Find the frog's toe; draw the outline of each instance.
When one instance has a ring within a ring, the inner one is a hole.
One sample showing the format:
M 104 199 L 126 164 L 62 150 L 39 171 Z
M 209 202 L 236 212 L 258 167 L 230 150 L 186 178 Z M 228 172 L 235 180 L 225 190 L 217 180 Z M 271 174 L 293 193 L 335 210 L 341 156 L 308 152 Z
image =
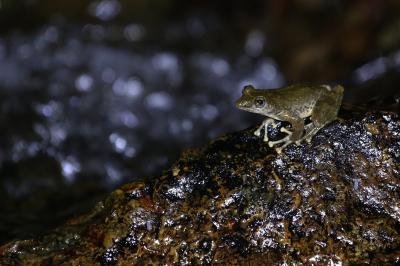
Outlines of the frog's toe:
M 271 148 L 280 143 L 282 143 L 282 141 L 268 141 L 268 146 Z
M 283 126 L 280 130 L 280 132 L 285 133 L 289 135 L 292 135 L 294 133 L 290 131 L 284 127 Z
M 301 144 L 301 140 L 297 140 L 299 141 L 295 141 L 296 146 L 297 145 L 300 145 Z
M 271 149 L 274 145 L 272 141 L 268 141 L 268 145 Z
M 284 149 L 289 145 L 293 143 L 292 141 L 286 141 L 282 146 L 275 148 L 276 151 L 279 155 L 283 150 Z
M 284 147 L 290 144 L 291 143 L 293 142 L 291 141 L 290 140 L 290 135 L 287 136 L 279 140 L 275 141 L 269 141 L 268 143 L 269 147 L 272 147 L 277 144 L 284 143 L 283 147 L 284 145 Z
M 258 130 L 255 130 L 254 135 L 259 137 L 261 135 L 261 131 L 264 127 L 264 130 L 266 130 L 264 124 L 261 125 L 261 126 L 256 129 Z

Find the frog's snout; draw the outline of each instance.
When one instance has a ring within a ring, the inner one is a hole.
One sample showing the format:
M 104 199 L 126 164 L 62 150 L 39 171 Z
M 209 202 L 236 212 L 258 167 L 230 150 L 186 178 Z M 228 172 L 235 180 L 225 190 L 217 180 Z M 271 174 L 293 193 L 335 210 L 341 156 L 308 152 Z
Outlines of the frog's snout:
M 238 108 L 240 108 L 240 104 L 241 104 L 240 100 L 238 100 L 235 102 L 235 106 Z
M 251 107 L 251 103 L 252 102 L 248 101 L 242 99 L 238 99 L 235 104 L 237 108 L 242 109 L 250 108 Z

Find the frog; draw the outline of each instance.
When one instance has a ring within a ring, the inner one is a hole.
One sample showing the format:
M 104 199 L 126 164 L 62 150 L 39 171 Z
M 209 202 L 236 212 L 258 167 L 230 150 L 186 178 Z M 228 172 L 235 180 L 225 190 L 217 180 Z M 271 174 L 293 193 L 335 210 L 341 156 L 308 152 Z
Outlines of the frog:
M 260 137 L 263 128 L 264 132 L 263 140 L 267 143 L 270 148 L 275 147 L 276 152 L 280 154 L 284 148 L 293 143 L 298 145 L 305 140 L 309 143 L 315 134 L 326 125 L 337 119 L 338 114 L 342 101 L 344 90 L 343 86 L 337 85 L 333 87 L 329 85 L 313 85 L 295 84 L 275 89 L 257 89 L 251 85 L 244 86 L 241 97 L 236 102 L 236 107 L 242 110 L 267 116 L 266 118 L 254 132 L 254 135 Z M 269 140 L 267 128 L 271 125 L 274 129 L 278 126 L 277 121 L 282 121 L 289 122 L 291 126 L 290 129 L 282 126 L 279 131 L 288 135 L 281 139 L 273 141 Z M 311 122 L 306 124 L 306 119 Z

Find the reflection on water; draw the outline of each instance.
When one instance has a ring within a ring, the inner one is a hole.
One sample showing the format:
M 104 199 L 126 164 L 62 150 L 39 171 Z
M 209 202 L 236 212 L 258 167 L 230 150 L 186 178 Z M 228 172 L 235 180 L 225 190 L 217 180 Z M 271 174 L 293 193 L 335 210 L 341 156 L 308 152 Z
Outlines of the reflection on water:
M 51 25 L 30 36 L 7 36 L 2 39 L 2 55 L 0 67 L 5 70 L 0 77 L 0 84 L 6 96 L 16 95 L 13 103 L 2 109 L 6 113 L 32 111 L 37 114 L 36 119 L 24 121 L 31 124 L 31 129 L 26 138 L 36 138 L 30 141 L 21 136 L 13 135 L 12 144 L 3 150 L 5 161 L 18 150 L 19 160 L 26 156 L 35 156 L 34 152 L 24 154 L 26 147 L 37 146 L 36 152 L 44 152 L 55 156 L 60 162 L 65 178 L 69 181 L 82 171 L 91 171 L 107 180 L 109 176 L 106 165 L 110 165 L 125 178 L 154 174 L 161 169 L 157 164 L 152 167 L 152 156 L 170 157 L 168 150 L 172 151 L 173 157 L 183 147 L 193 143 L 200 143 L 218 134 L 243 127 L 246 123 L 238 118 L 232 104 L 238 96 L 243 85 L 251 83 L 257 86 L 277 87 L 283 84 L 283 78 L 272 59 L 264 58 L 253 60 L 245 55 L 229 61 L 223 56 L 204 51 L 196 51 L 184 56 L 172 51 L 151 51 L 136 47 L 117 48 L 111 45 L 101 44 L 85 36 L 84 28 Z M 244 48 L 254 55 L 259 44 L 248 44 L 259 41 L 249 40 Z M 24 104 L 18 98 L 28 92 L 35 95 L 34 100 Z M 130 169 L 122 164 L 136 157 L 140 162 Z M 101 1 L 98 5 L 111 5 L 113 1 Z M 72 148 L 78 140 L 83 148 Z M 100 16 L 108 13 L 100 10 L 107 7 L 98 7 Z M 144 27 L 135 25 L 136 30 Z M 126 28 L 122 28 L 123 33 L 127 32 Z
M 89 12 L 91 15 L 96 17 L 104 21 L 108 21 L 116 17 L 120 11 L 121 10 L 121 6 L 118 0 L 102 0 L 100 1 L 93 1 L 89 6 Z
M 0 67 L 1 119 L 2 138 L 0 154 L 3 197 L 11 204 L 2 212 L 19 213 L 12 204 L 18 199 L 23 202 L 32 195 L 41 195 L 46 202 L 46 191 L 53 193 L 58 190 L 83 190 L 76 198 L 85 198 L 85 188 L 81 183 L 99 187 L 102 192 L 128 180 L 159 174 L 186 147 L 198 145 L 225 132 L 240 129 L 250 124 L 249 116 L 235 109 L 232 104 L 240 94 L 242 85 L 249 83 L 265 87 L 275 87 L 283 85 L 283 78 L 273 60 L 265 57 L 257 57 L 265 44 L 265 37 L 257 31 L 250 34 L 242 52 L 238 53 L 237 57 L 228 59 L 223 53 L 194 49 L 182 54 L 173 50 L 164 49 L 162 45 L 152 48 L 146 47 L 147 28 L 137 23 L 114 27 L 91 24 L 79 26 L 59 21 L 28 34 L 15 31 L 0 37 Z M 117 0 L 94 1 L 89 8 L 90 14 L 106 22 L 116 16 L 121 8 Z M 199 21 L 194 18 L 187 23 L 191 35 L 199 36 L 206 30 Z M 33 160 L 44 168 L 39 176 L 35 170 L 20 172 L 23 163 Z M 36 209 L 27 210 L 22 208 L 22 212 L 35 214 Z M 50 208 L 48 203 L 38 208 Z M 63 202 L 59 200 L 57 207 L 63 206 Z

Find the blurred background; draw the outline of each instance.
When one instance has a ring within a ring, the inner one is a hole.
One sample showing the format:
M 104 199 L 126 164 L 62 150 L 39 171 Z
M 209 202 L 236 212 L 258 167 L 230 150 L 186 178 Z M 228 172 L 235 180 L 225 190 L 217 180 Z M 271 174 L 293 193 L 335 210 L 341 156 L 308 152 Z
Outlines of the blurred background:
M 362 0 L 357 1 L 333 0 L 273 0 L 269 1 L 209 0 L 178 1 L 174 0 L 18 0 L 0 0 L 0 244 L 15 238 L 30 238 L 62 224 L 66 219 L 80 214 L 88 210 L 109 191 L 126 182 L 156 177 L 174 161 L 185 148 L 199 146 L 224 133 L 242 129 L 262 120 L 260 116 L 247 114 L 234 108 L 234 101 L 240 96 L 243 85 L 252 84 L 260 88 L 274 88 L 298 82 L 312 83 L 343 84 L 346 89 L 345 101 L 396 108 L 400 98 L 398 87 L 400 66 L 400 1 Z

